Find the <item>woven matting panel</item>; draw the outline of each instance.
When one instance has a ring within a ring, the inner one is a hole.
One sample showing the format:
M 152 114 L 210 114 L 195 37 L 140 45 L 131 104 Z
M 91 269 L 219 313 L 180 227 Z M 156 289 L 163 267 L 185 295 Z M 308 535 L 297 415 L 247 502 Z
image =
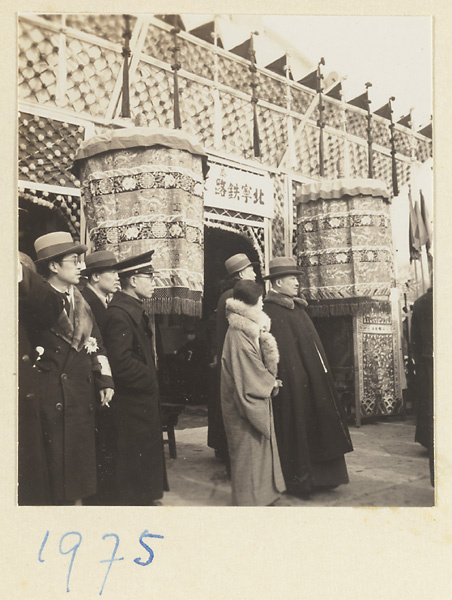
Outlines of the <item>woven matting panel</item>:
M 59 34 L 36 26 L 25 21 L 19 21 L 18 42 L 18 95 L 20 100 L 34 102 L 41 104 L 54 104 L 56 96 L 56 73 L 58 66 Z
M 85 112 L 95 116 L 104 116 L 109 105 L 116 80 L 120 74 L 122 59 L 120 54 L 100 46 L 68 37 L 67 42 L 67 66 L 68 72 L 66 90 L 66 96 L 63 106 L 72 108 L 77 113 Z
M 214 136 L 214 99 L 210 87 L 187 79 L 180 78 L 180 101 L 181 117 L 184 131 L 196 136 L 205 149 L 213 146 Z
M 304 114 L 314 99 L 316 94 L 312 94 L 306 91 L 291 87 L 291 106 L 292 110 L 301 114 Z
M 389 121 L 382 122 L 372 117 L 371 124 L 371 133 L 372 141 L 377 144 L 384 147 L 390 147 L 390 134 Z
M 324 131 L 324 176 L 329 179 L 336 179 L 339 175 L 339 169 L 344 153 L 344 141 L 339 137 Z
M 306 124 L 301 133 L 298 133 L 295 127 L 295 150 L 297 158 L 299 162 L 298 170 L 308 177 L 317 178 L 319 177 L 319 133 L 318 129 L 310 125 Z
M 366 178 L 368 175 L 368 150 L 367 146 L 362 145 L 354 143 L 349 143 L 348 146 L 349 150 L 350 168 L 350 176 L 354 178 Z
M 130 93 L 130 107 L 132 116 L 136 117 L 139 113 L 143 119 L 142 126 L 148 126 L 173 127 L 173 85 L 172 74 L 143 62 L 139 62 L 131 84 Z
M 177 42 L 180 49 L 178 56 L 182 69 L 186 70 L 199 76 L 213 80 L 214 76 L 214 54 L 212 51 L 208 51 L 202 46 L 191 42 L 182 38 L 177 38 Z
M 264 107 L 258 106 L 258 115 L 260 144 L 261 156 L 266 165 L 277 166 L 287 146 L 287 130 L 286 119 L 284 115 L 278 112 L 270 110 Z
M 343 129 L 343 109 L 339 106 L 328 101 L 324 102 L 324 108 L 323 112 L 324 116 L 324 123 L 329 126 L 341 130 Z M 318 116 L 318 109 L 317 114 Z
M 221 93 L 220 96 L 223 110 L 222 115 L 222 135 L 225 151 L 233 154 L 242 156 L 251 157 L 253 145 L 252 138 L 252 134 L 253 112 L 251 103 L 226 93 Z
M 258 85 L 257 92 L 258 99 L 283 107 L 287 107 L 287 84 L 259 71 L 257 73 L 257 81 Z
M 222 84 L 231 87 L 236 90 L 251 95 L 252 88 L 251 87 L 251 74 L 248 66 L 221 55 L 219 55 L 218 60 L 219 66 L 218 81 Z
M 145 41 L 142 52 L 145 54 L 156 58 L 164 63 L 173 64 L 174 60 L 174 55 L 173 50 L 174 46 L 172 34 L 160 28 L 153 25 L 149 25 Z
M 394 128 L 395 147 L 397 152 L 403 154 L 408 157 L 411 156 L 411 136 L 404 132 Z
M 123 45 L 124 41 L 123 34 L 125 30 L 125 23 L 123 15 L 117 14 L 87 14 L 77 13 L 66 15 L 66 26 L 76 29 L 109 41 Z M 130 28 L 132 31 L 136 21 L 136 17 L 130 16 Z
M 73 124 L 65 123 L 51 119 L 25 113 L 19 113 L 19 140 L 18 147 L 19 169 L 18 178 L 23 180 L 67 187 L 76 187 L 78 182 L 70 170 L 77 149 L 84 137 L 84 128 Z
M 285 252 L 285 248 L 284 239 L 285 235 L 284 226 L 284 220 L 285 186 L 285 176 L 281 175 L 271 174 L 271 178 L 274 186 L 274 202 L 275 212 L 274 217 L 272 220 L 272 257 L 280 256 L 284 256 Z
M 433 145 L 431 140 L 423 140 L 416 138 L 416 155 L 417 159 L 421 162 L 425 162 L 427 159 L 432 157 L 432 153 Z
M 346 110 L 347 124 L 346 123 L 347 132 L 362 138 L 367 139 L 367 120 L 365 115 L 351 110 Z

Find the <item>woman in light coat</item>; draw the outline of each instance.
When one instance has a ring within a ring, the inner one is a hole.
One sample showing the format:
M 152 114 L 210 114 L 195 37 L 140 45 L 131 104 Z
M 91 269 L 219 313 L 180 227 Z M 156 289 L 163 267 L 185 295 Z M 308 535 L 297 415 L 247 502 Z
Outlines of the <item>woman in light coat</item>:
M 222 353 L 221 403 L 231 460 L 232 482 L 232 505 L 268 505 L 274 503 L 285 489 L 278 452 L 273 421 L 271 397 L 277 393 L 280 381 L 276 379 L 279 356 L 276 341 L 270 333 L 270 319 L 262 310 L 262 288 L 252 281 L 242 280 L 234 287 L 233 297 L 226 302 L 226 313 L 229 324 Z

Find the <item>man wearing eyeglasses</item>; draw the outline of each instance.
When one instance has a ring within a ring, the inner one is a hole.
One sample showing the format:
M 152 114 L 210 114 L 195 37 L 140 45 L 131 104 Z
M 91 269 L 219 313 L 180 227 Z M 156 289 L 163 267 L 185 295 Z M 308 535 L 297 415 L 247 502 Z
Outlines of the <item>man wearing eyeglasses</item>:
M 113 408 L 116 419 L 118 460 L 116 477 L 118 498 L 116 504 L 141 506 L 146 505 L 159 505 L 164 491 L 168 489 L 163 444 L 159 394 L 153 345 L 153 336 L 147 316 L 144 311 L 143 301 L 151 297 L 154 291 L 153 270 L 151 263 L 152 250 L 123 261 L 116 265 L 122 289 L 116 292 L 108 306 L 103 331 L 115 383 L 115 398 Z
M 82 499 L 96 493 L 95 417 L 96 389 L 100 394 L 101 404 L 108 404 L 113 396 L 113 380 L 98 328 L 89 307 L 75 286 L 80 280 L 79 256 L 87 250 L 86 246 L 74 242 L 71 235 L 66 232 L 53 232 L 38 238 L 35 242 L 38 269 L 59 296 L 63 307 L 55 324 L 46 330 L 35 329 L 33 335 L 37 358 L 35 365 L 39 374 L 39 393 L 41 421 L 45 451 L 49 473 L 52 504 L 82 504 Z

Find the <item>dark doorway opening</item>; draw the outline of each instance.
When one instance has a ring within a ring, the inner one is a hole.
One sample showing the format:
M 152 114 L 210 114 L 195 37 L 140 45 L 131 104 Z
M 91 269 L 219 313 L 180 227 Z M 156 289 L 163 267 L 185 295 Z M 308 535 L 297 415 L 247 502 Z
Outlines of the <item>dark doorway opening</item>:
M 251 261 L 257 263 L 255 269 L 257 276 L 257 281 L 262 281 L 262 276 L 259 266 L 259 257 L 256 249 L 252 246 L 251 241 L 236 233 L 216 228 L 205 227 L 204 234 L 204 286 L 203 309 L 203 319 L 207 319 L 215 310 L 220 294 L 220 284 L 227 274 L 224 266 L 224 262 L 233 255 L 239 253 L 245 253 Z
M 39 205 L 20 197 L 19 202 L 19 233 L 18 250 L 30 256 L 33 260 L 37 260 L 34 248 L 34 241 L 41 236 L 54 231 L 62 231 L 69 232 L 70 230 L 66 218 L 57 210 L 53 210 L 47 207 Z

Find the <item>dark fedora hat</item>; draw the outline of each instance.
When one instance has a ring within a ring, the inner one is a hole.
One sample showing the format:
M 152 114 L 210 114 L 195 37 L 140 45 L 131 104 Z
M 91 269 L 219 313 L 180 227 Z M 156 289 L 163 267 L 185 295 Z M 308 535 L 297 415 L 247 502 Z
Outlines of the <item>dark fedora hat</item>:
M 94 272 L 100 273 L 104 271 L 111 270 L 115 270 L 118 263 L 115 254 L 111 251 L 105 250 L 101 250 L 88 254 L 85 258 L 85 268 L 81 272 L 82 275 L 86 276 Z
M 150 261 L 155 250 L 151 250 L 128 258 L 117 263 L 116 268 L 118 274 L 130 275 L 139 274 L 147 274 L 151 275 L 155 272 Z
M 253 266 L 257 263 L 252 263 L 249 259 L 247 255 L 243 253 L 239 253 L 232 256 L 225 261 L 225 267 L 229 277 L 241 271 L 249 266 Z
M 297 266 L 295 258 L 289 257 L 278 257 L 271 260 L 269 264 L 269 274 L 264 277 L 265 280 L 269 279 L 273 279 L 278 277 L 282 277 L 288 275 L 301 275 L 301 270 Z
M 67 254 L 75 253 L 80 255 L 87 251 L 87 246 L 80 244 L 74 242 L 70 233 L 57 231 L 59 232 L 52 232 L 39 237 L 35 240 L 34 245 L 37 256 L 36 262 L 40 263 L 54 259 Z

